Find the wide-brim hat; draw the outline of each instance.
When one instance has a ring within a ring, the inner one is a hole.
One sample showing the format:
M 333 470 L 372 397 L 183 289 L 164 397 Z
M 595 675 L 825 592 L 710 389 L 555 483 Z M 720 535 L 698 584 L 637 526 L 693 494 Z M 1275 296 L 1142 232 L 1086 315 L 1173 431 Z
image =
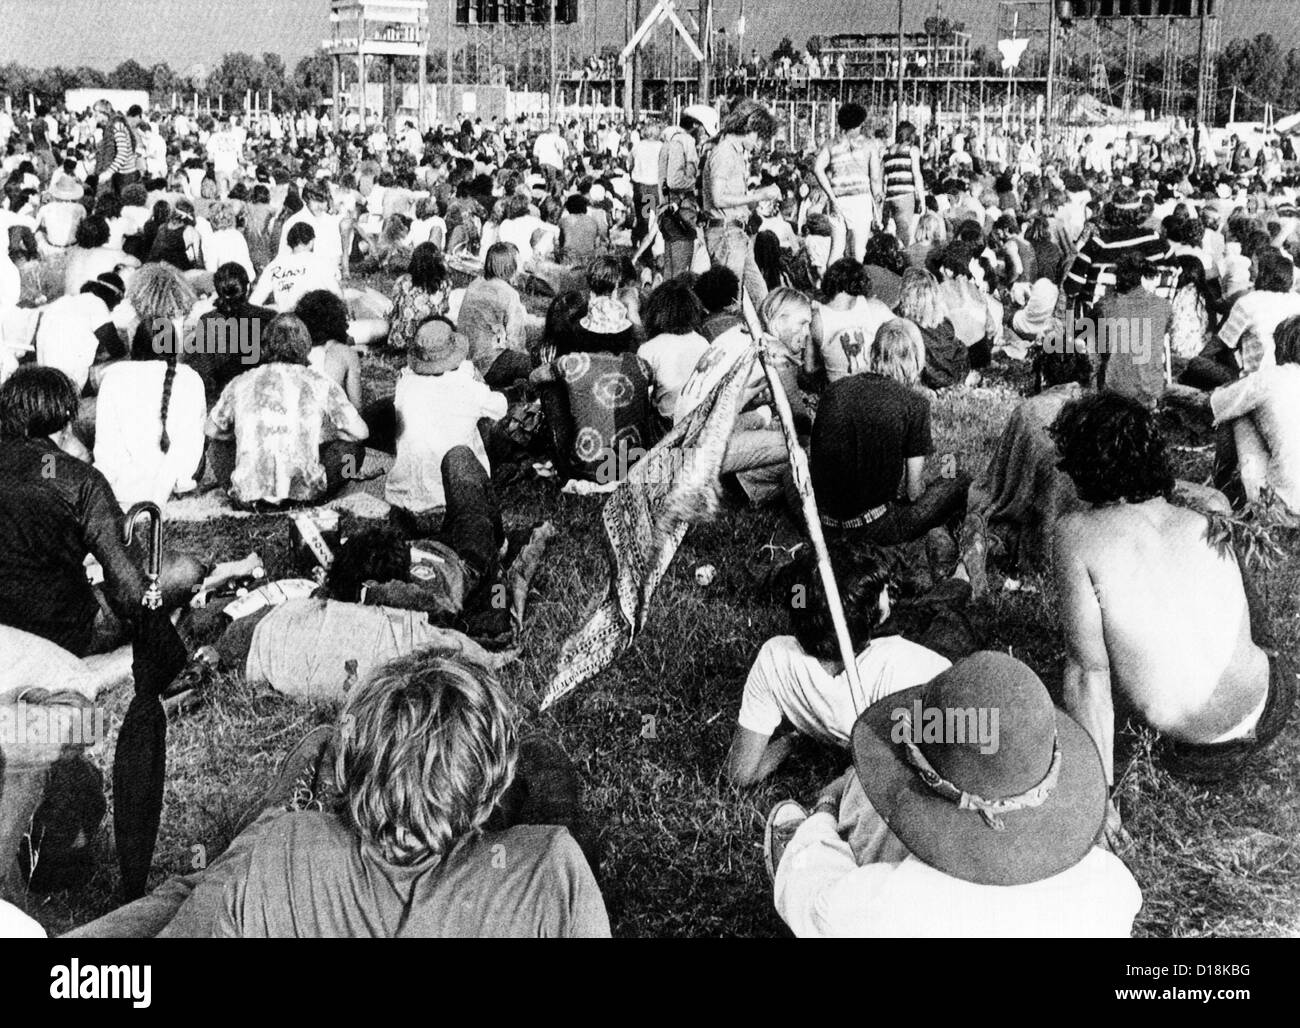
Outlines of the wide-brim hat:
M 64 202 L 79 202 L 84 196 L 84 187 L 75 179 L 65 174 L 55 179 L 50 188 L 49 193 L 52 200 Z
M 1075 866 L 1089 853 L 1106 820 L 1107 786 L 1100 755 L 1091 737 L 1077 722 L 1054 706 L 1042 682 L 1026 665 L 1003 653 L 980 652 L 962 660 L 927 683 L 886 697 L 865 710 L 853 728 L 852 744 L 855 772 L 870 802 L 898 839 L 920 860 L 946 874 L 976 884 L 1011 886 L 1041 881 Z M 926 741 L 932 718 L 927 711 L 998 711 L 995 753 L 979 742 Z M 915 725 L 916 712 L 922 712 L 922 725 Z
M 716 109 L 710 106 L 701 104 L 687 105 L 682 113 L 698 122 L 705 130 L 710 137 L 717 136 L 720 124 L 720 116 Z
M 613 335 L 621 333 L 631 328 L 632 324 L 625 306 L 621 302 L 610 297 L 593 297 L 590 302 L 587 315 L 581 319 L 580 326 L 591 333 Z
M 417 332 L 408 353 L 408 366 L 417 375 L 439 375 L 456 369 L 467 359 L 469 352 L 469 341 L 465 336 L 454 330 L 450 324 L 437 318 L 422 325 Z

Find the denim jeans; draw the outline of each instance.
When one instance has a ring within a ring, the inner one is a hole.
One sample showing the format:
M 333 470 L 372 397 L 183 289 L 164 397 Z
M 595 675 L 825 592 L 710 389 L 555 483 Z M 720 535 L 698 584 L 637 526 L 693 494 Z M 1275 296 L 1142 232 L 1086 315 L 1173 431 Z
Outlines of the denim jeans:
M 749 294 L 756 309 L 769 293 L 766 283 L 754 259 L 751 239 L 742 227 L 732 224 L 724 226 L 705 228 L 705 243 L 710 258 L 714 265 L 726 266 L 737 276 L 737 280 Z
M 916 199 L 915 194 L 910 193 L 903 196 L 885 199 L 884 221 L 888 222 L 892 218 L 895 224 L 895 233 L 900 245 L 905 248 L 911 244 L 912 238 L 912 228 L 916 218 Z

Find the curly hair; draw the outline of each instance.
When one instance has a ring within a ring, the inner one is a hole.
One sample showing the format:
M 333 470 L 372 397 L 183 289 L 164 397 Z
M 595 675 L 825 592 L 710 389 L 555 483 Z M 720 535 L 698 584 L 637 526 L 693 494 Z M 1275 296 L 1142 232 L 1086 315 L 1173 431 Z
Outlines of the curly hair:
M 870 282 L 864 265 L 854 258 L 844 257 L 832 263 L 826 270 L 822 279 L 822 294 L 828 301 L 841 294 L 857 297 L 868 297 L 870 293 Z
M 647 338 L 652 339 L 662 334 L 683 335 L 699 331 L 704 317 L 704 308 L 689 281 L 679 278 L 665 281 L 654 290 L 647 299 L 642 315 Z
M 346 303 L 336 294 L 329 290 L 320 289 L 307 292 L 298 301 L 293 313 L 306 325 L 314 347 L 332 341 L 348 343 L 349 314 Z
M 818 659 L 840 662 L 841 654 L 815 554 L 811 547 L 805 547 L 795 561 L 785 569 L 778 578 L 789 617 L 791 631 L 805 653 Z M 868 643 L 880 622 L 880 598 L 889 581 L 888 567 L 870 546 L 835 543 L 830 546 L 831 563 L 837 579 L 850 638 L 855 653 L 860 653 Z
M 462 654 L 434 647 L 399 657 L 375 669 L 350 693 L 341 716 L 335 778 L 341 795 L 340 814 L 368 849 L 392 865 L 409 866 L 447 853 L 460 841 L 479 834 L 514 778 L 518 752 L 515 706 L 490 671 L 469 662 Z
M 1168 498 L 1175 486 L 1164 442 L 1153 414 L 1136 400 L 1109 389 L 1071 402 L 1064 407 L 1049 430 L 1061 459 L 1057 466 L 1070 477 L 1081 500 L 1099 506 L 1120 502 L 1139 503 L 1158 497 Z

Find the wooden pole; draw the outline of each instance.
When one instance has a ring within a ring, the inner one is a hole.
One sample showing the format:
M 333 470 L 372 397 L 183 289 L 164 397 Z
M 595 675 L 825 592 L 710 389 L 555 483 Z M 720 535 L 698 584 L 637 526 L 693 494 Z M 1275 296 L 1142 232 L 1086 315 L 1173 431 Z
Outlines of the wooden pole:
M 779 376 L 769 359 L 762 341 L 764 336 L 758 316 L 748 292 L 742 288 L 742 307 L 751 335 L 759 345 L 759 355 L 786 442 L 794 485 L 800 497 L 803 516 L 816 557 L 819 573 L 848 681 L 855 694 L 862 695 L 855 654 L 823 531 L 812 486 L 807 459 L 799 443 L 790 405 Z
M 550 0 L 549 9 L 550 74 L 551 80 L 550 103 L 552 112 L 557 111 L 559 95 L 559 83 L 557 49 L 557 0 Z
M 712 13 L 712 0 L 700 0 L 699 13 L 699 48 L 704 57 L 699 63 L 699 102 L 703 104 L 709 103 L 710 97 L 710 73 Z
M 904 4 L 903 0 L 898 0 L 897 41 L 897 102 L 893 127 L 896 135 L 899 122 L 902 120 L 902 113 L 904 82 Z

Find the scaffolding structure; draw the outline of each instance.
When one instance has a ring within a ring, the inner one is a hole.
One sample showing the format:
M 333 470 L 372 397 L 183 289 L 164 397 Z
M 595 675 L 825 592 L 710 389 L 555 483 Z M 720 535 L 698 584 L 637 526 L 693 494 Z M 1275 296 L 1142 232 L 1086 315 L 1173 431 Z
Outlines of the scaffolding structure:
M 364 87 L 370 80 L 374 62 L 379 59 L 387 65 L 387 87 L 384 91 L 383 115 L 390 124 L 395 120 L 400 98 L 398 85 L 397 60 L 407 57 L 414 60 L 418 82 L 418 118 L 424 123 L 425 76 L 429 37 L 428 0 L 330 0 L 331 37 L 324 41 L 324 51 L 333 61 L 333 111 L 336 119 L 341 119 L 349 92 L 348 69 L 353 69 L 362 108 L 370 92 Z M 363 122 L 367 111 L 361 110 Z
M 519 91 L 551 92 L 554 82 L 585 58 L 582 41 L 582 4 L 577 0 L 442 0 L 454 8 L 454 18 L 450 12 L 444 32 L 456 81 L 506 87 Z
M 1187 4 L 1185 13 L 1177 14 L 1091 16 L 1099 11 L 1077 3 L 1074 17 L 1059 22 L 1055 78 L 1058 91 L 1058 108 L 1068 113 L 1084 94 L 1135 116 L 1211 123 L 1216 114 L 1218 61 L 1220 50 L 1220 17 L 1213 4 Z M 1048 2 L 1036 5 L 1046 10 Z

